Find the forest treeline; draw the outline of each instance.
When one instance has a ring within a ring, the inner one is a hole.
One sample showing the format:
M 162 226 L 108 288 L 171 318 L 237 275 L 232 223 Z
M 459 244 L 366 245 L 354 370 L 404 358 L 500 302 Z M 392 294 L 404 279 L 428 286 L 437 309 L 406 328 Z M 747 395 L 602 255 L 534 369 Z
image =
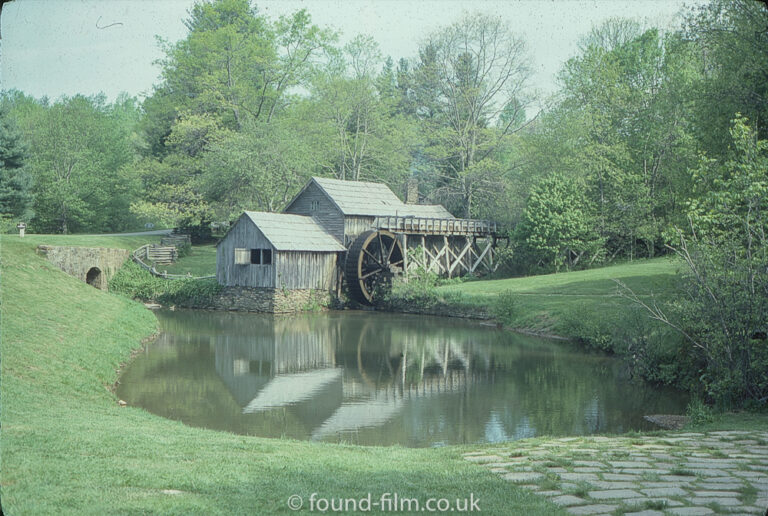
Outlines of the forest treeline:
M 34 233 L 110 232 L 136 229 L 149 222 L 162 226 L 182 226 L 204 239 L 212 222 L 231 221 L 244 210 L 280 210 L 312 175 L 383 182 L 402 194 L 408 178 L 417 177 L 422 199 L 443 204 L 456 216 L 493 219 L 505 224 L 510 234 L 508 273 L 519 274 L 585 267 L 675 251 L 689 265 L 677 298 L 668 304 L 635 297 L 636 304 L 664 327 L 674 329 L 686 345 L 669 345 L 658 329 L 637 328 L 621 340 L 643 376 L 692 388 L 725 405 L 768 402 L 768 229 L 765 218 L 768 197 L 768 8 L 754 0 L 716 0 L 682 10 L 678 28 L 664 30 L 627 19 L 610 19 L 584 35 L 574 56 L 561 67 L 556 95 L 544 98 L 530 87 L 532 64 L 525 42 L 497 16 L 472 12 L 421 39 L 417 56 L 383 57 L 374 39 L 363 34 L 342 45 L 334 29 L 316 26 L 305 9 L 274 20 L 246 0 L 215 0 L 196 3 L 187 14 L 187 36 L 179 42 L 162 41 L 161 78 L 144 100 L 124 95 L 109 103 L 103 95 L 36 99 L 17 91 L 3 91 L 0 100 L 0 220 L 7 233 L 22 219 Z
M 617 258 L 653 256 L 664 250 L 673 228 L 687 226 L 688 211 L 699 195 L 695 173 L 704 159 L 727 160 L 732 149 L 729 132 L 737 115 L 763 139 L 768 79 L 767 11 L 757 1 L 718 1 L 682 12 L 681 28 L 670 33 L 626 19 L 611 19 L 582 37 L 577 54 L 561 67 L 556 96 L 542 99 L 529 87 L 532 65 L 525 43 L 496 16 L 468 13 L 454 24 L 424 35 L 417 56 L 384 59 L 374 39 L 361 34 L 342 47 L 334 30 L 314 25 L 307 11 L 271 20 L 245 0 L 197 2 L 187 18 L 188 37 L 178 42 L 162 41 L 161 80 L 142 102 L 125 94 L 110 104 L 103 96 L 34 99 L 18 91 L 3 91 L 0 153 L 3 165 L 0 199 L 6 230 L 23 218 L 35 232 L 107 232 L 138 228 L 145 223 L 206 227 L 210 222 L 232 220 L 244 210 L 280 210 L 312 175 L 385 182 L 401 193 L 407 177 L 418 177 L 423 199 L 444 204 L 457 216 L 499 220 L 511 228 L 517 253 L 529 267 L 547 269 L 609 262 Z

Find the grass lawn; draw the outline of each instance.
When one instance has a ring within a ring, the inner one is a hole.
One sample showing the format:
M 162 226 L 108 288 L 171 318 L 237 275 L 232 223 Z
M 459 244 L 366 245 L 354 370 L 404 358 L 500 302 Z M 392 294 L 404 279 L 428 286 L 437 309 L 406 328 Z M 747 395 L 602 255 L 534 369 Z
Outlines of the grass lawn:
M 619 280 L 641 297 L 667 295 L 676 278 L 680 263 L 670 258 L 659 258 L 595 269 L 510 279 L 468 282 L 440 287 L 439 292 L 459 291 L 466 301 L 479 305 L 486 305 L 502 292 L 511 292 L 515 301 L 515 314 L 512 326 L 540 332 L 563 332 L 563 316 L 575 310 L 598 317 L 623 310 L 630 302 L 618 295 L 619 288 L 615 280 Z
M 165 265 L 156 267 L 161 271 L 165 269 L 168 273 L 175 274 L 190 274 L 197 277 L 201 276 L 216 275 L 216 248 L 215 244 L 192 246 L 190 252 L 175 263 L 171 265 Z
M 294 493 L 307 498 L 316 491 L 321 497 L 361 498 L 370 492 L 375 499 L 383 493 L 396 493 L 401 497 L 457 499 L 475 495 L 484 514 L 559 514 L 563 511 L 543 499 L 515 487 L 481 468 L 459 458 L 466 447 L 415 449 L 351 446 L 249 437 L 190 427 L 152 415 L 142 409 L 120 406 L 108 386 L 115 382 L 120 364 L 126 362 L 141 340 L 156 329 L 155 316 L 139 303 L 95 289 L 68 276 L 34 253 L 34 246 L 40 243 L 136 248 L 150 237 L 6 237 L 0 239 L 2 295 L 2 472 L 0 492 L 5 515 L 82 514 L 257 514 L 290 513 L 286 501 Z

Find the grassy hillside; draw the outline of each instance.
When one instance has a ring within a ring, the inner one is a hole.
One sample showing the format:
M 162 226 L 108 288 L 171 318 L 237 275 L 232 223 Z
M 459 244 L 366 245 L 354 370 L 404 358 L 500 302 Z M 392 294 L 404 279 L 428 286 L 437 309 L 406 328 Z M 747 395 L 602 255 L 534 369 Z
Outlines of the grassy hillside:
M 630 302 L 621 296 L 619 286 L 615 280 L 620 281 L 638 295 L 646 297 L 668 295 L 676 279 L 679 263 L 670 258 L 660 258 L 595 269 L 510 279 L 468 282 L 439 288 L 438 292 L 445 294 L 459 293 L 462 301 L 481 306 L 490 305 L 503 293 L 514 301 L 514 314 L 509 326 L 544 332 L 553 332 L 568 336 L 565 326 L 569 319 L 580 317 L 606 318 L 617 314 L 626 309 Z
M 147 238 L 65 237 L 4 237 L 0 240 L 2 264 L 2 478 L 0 494 L 5 515 L 76 514 L 256 514 L 291 513 L 286 504 L 289 495 L 356 498 L 388 492 L 411 497 L 453 498 L 475 495 L 484 514 L 557 514 L 560 509 L 461 459 L 462 446 L 420 450 L 347 446 L 249 437 L 189 427 L 150 414 L 140 408 L 120 407 L 109 387 L 117 378 L 116 370 L 157 326 L 153 314 L 134 301 L 94 289 L 61 272 L 33 252 L 37 243 L 138 247 Z
M 165 266 L 158 266 L 158 270 L 165 270 L 169 273 L 176 274 L 185 274 L 189 273 L 193 276 L 204 276 L 216 274 L 216 247 L 213 243 L 208 245 L 192 246 L 188 254 L 180 259 L 174 264 Z

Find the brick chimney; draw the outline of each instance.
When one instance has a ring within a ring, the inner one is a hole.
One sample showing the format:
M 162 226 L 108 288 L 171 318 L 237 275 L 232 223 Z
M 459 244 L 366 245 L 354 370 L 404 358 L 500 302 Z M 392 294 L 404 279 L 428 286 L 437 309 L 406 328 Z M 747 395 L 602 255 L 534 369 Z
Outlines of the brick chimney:
M 418 180 L 413 177 L 408 179 L 406 187 L 406 197 L 405 204 L 418 204 L 419 198 Z

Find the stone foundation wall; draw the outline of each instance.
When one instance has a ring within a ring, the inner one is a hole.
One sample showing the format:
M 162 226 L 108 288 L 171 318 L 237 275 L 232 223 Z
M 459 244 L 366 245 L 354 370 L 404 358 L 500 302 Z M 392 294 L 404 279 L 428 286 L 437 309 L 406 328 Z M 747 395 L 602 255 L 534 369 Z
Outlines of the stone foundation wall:
M 308 289 L 295 290 L 247 287 L 225 287 L 205 306 L 186 306 L 190 308 L 199 308 L 219 310 L 275 313 L 292 313 L 330 307 L 332 303 L 331 293 L 327 291 Z

